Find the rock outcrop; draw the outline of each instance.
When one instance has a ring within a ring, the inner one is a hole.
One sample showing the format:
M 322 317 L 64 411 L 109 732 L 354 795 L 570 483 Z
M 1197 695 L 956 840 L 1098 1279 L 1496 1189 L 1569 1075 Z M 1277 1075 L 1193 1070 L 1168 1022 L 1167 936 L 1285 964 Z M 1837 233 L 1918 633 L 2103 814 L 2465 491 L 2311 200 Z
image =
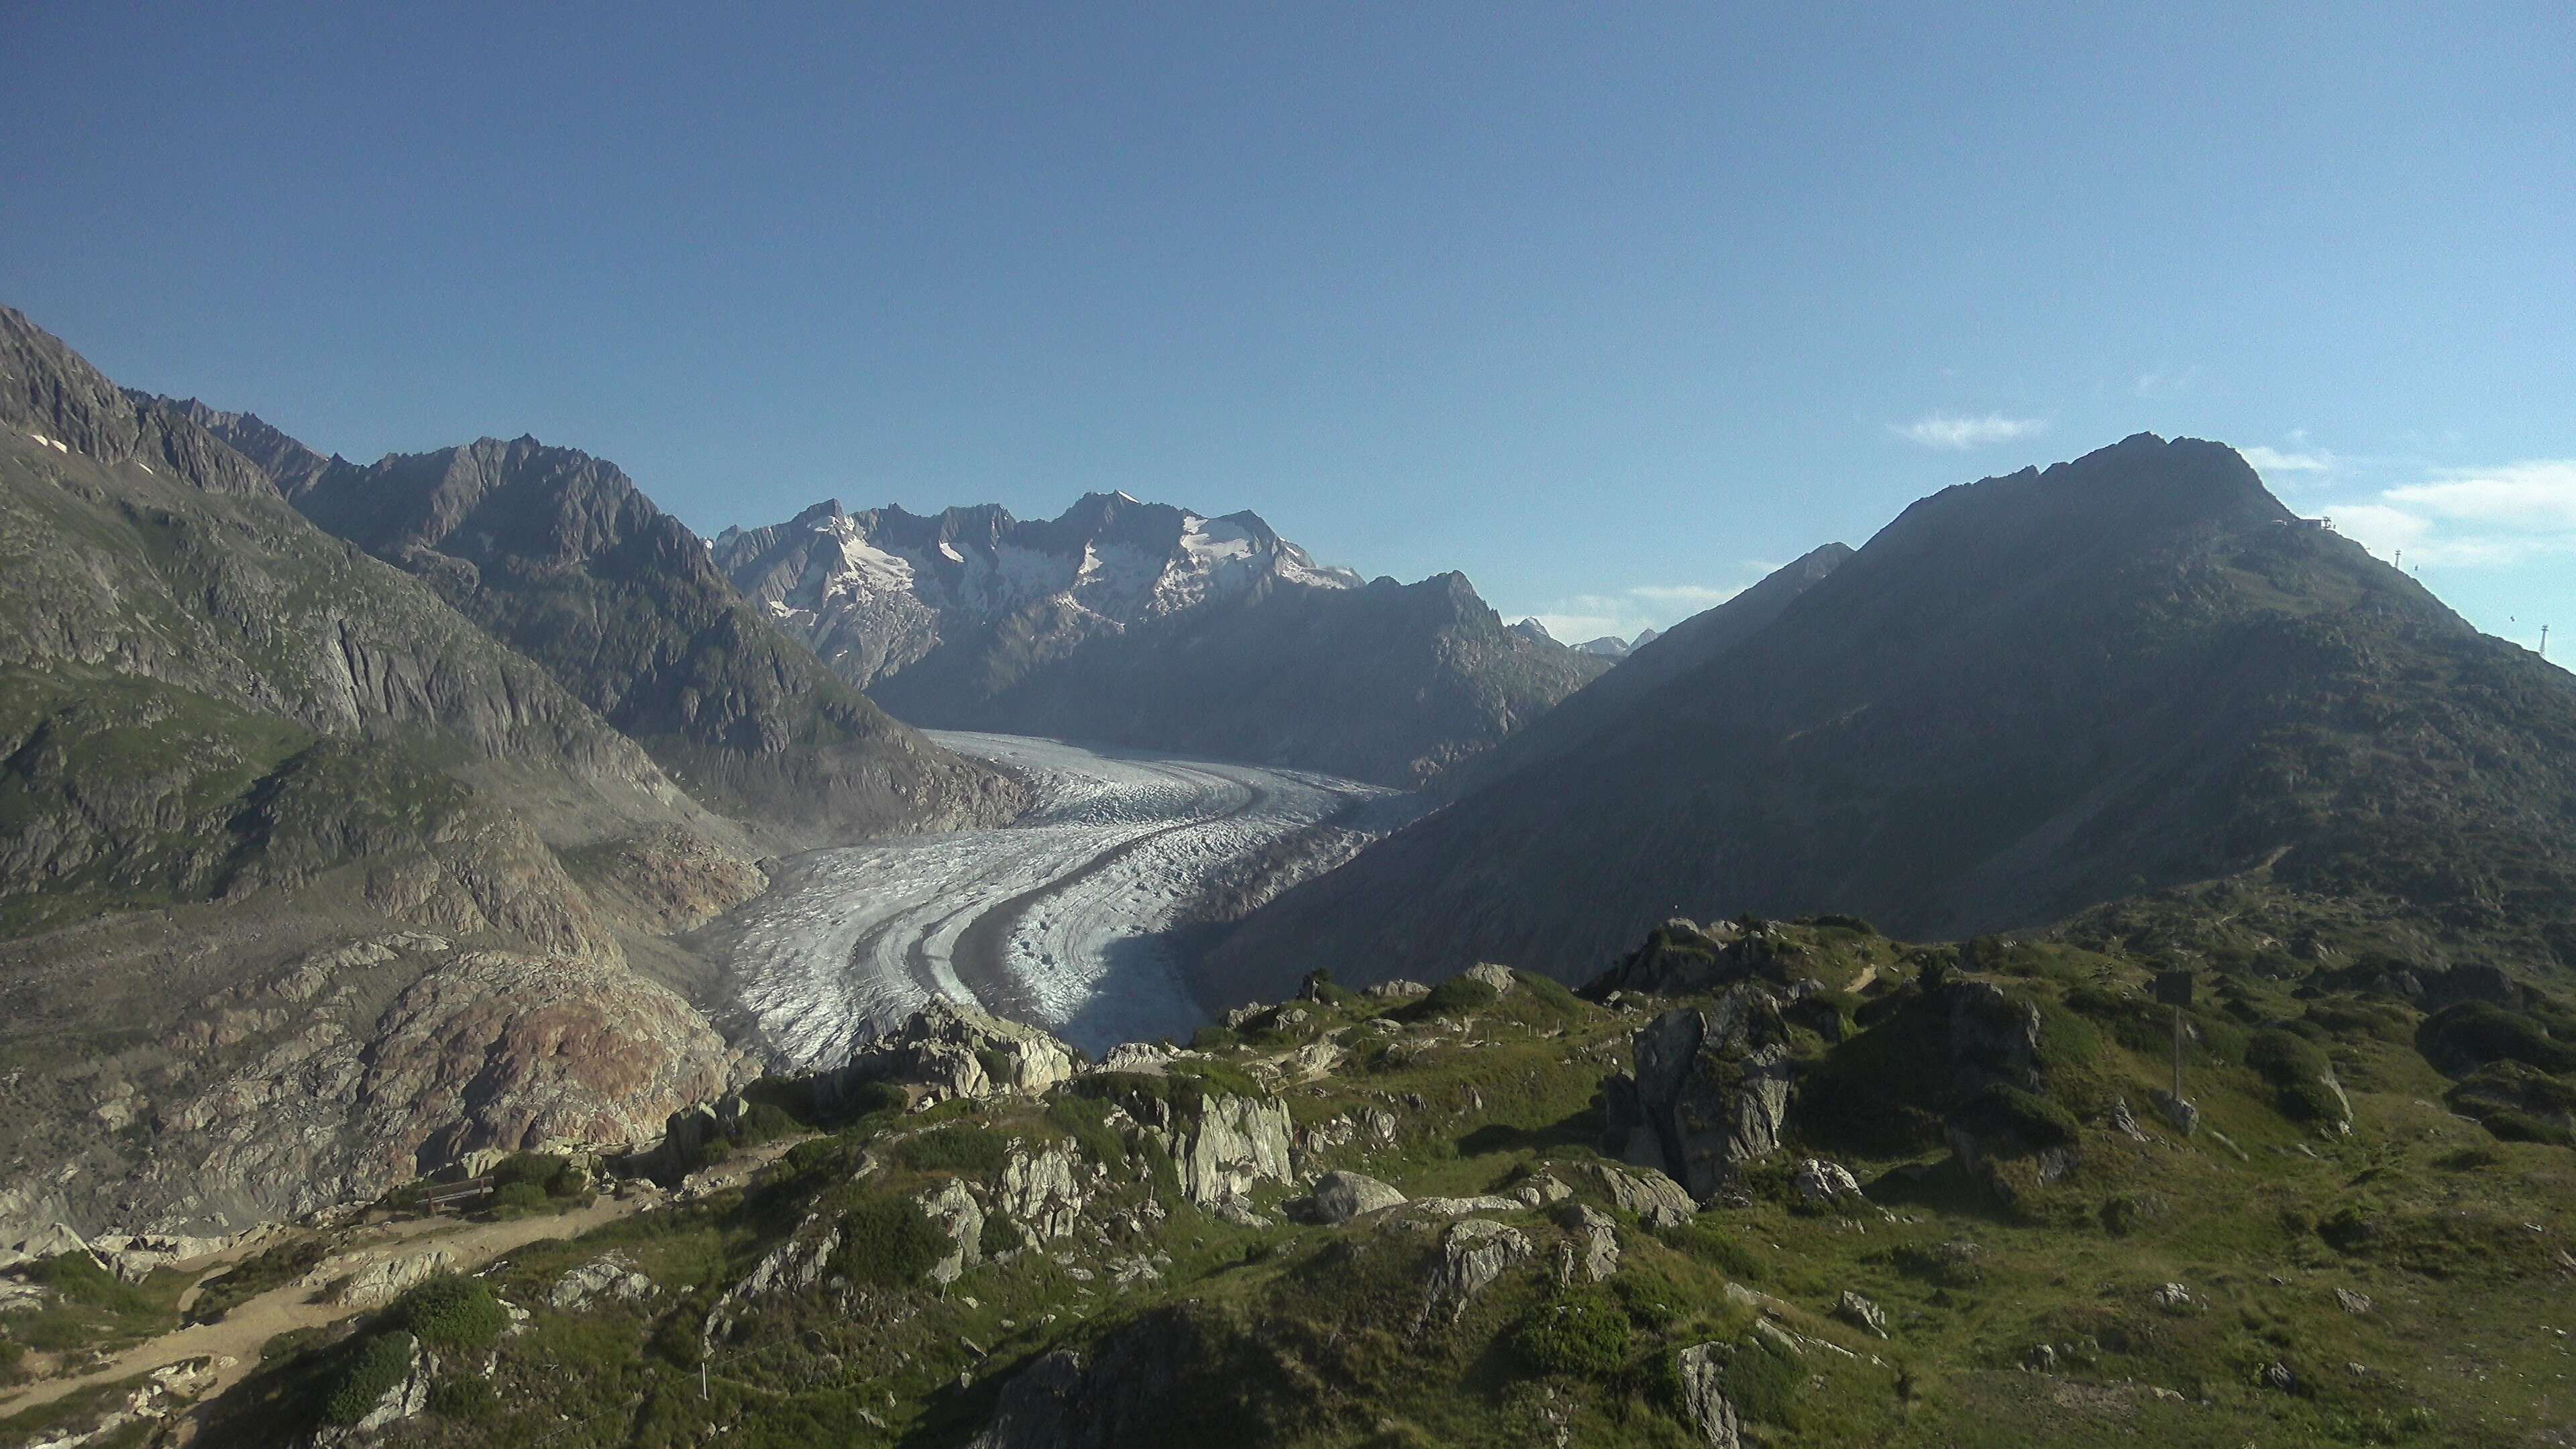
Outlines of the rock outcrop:
M 993 1200 L 993 1210 L 1001 1213 L 1039 1241 L 1070 1238 L 1079 1222 L 1087 1199 L 1079 1177 L 1079 1159 L 1064 1148 L 1049 1146 L 1033 1153 L 1016 1145 L 1005 1160 Z
M 894 1031 L 859 1045 L 844 1068 L 826 1080 L 826 1092 L 843 1092 L 866 1082 L 883 1082 L 918 1089 L 926 1102 L 985 1097 L 1006 1092 L 1037 1093 L 1073 1077 L 1078 1067 L 1073 1049 L 1046 1033 L 970 1006 L 934 997 Z
M 1334 1171 L 1322 1176 L 1304 1202 L 1303 1216 L 1316 1223 L 1335 1226 L 1363 1214 L 1403 1204 L 1407 1201 L 1405 1194 L 1380 1180 L 1356 1172 Z
M 1468 1218 L 1454 1223 L 1442 1236 L 1426 1290 L 1425 1321 L 1453 1323 L 1464 1315 L 1476 1296 L 1512 1268 L 1527 1259 L 1533 1251 L 1529 1239 L 1515 1228 L 1488 1219 Z
M 943 1285 L 955 1282 L 967 1270 L 983 1260 L 980 1243 L 986 1214 L 972 1192 L 961 1181 L 951 1180 L 919 1198 L 920 1209 L 950 1240 L 950 1248 L 927 1270 L 929 1279 Z
M 1715 1343 L 1704 1343 L 1681 1350 L 1676 1359 L 1683 1406 L 1691 1422 L 1710 1449 L 1741 1449 L 1742 1439 L 1737 1409 L 1724 1393 L 1725 1371 L 1731 1353 L 1727 1346 Z
M 333 1300 L 349 1307 L 372 1308 L 385 1306 L 413 1286 L 451 1268 L 457 1259 L 447 1249 L 430 1249 L 419 1253 L 393 1256 L 359 1267 L 333 1288 Z M 327 1278 L 333 1276 L 331 1266 L 326 1263 L 315 1276 Z
M 1703 1204 L 1727 1184 L 1741 1165 L 1768 1155 L 1778 1146 L 1793 1084 L 1787 1028 L 1771 995 L 1748 982 L 1731 988 L 1706 1009 L 1680 1009 L 1657 1016 L 1632 1038 L 1634 1073 L 1612 1079 L 1605 1087 L 1614 1141 L 1626 1161 L 1667 1172 Z

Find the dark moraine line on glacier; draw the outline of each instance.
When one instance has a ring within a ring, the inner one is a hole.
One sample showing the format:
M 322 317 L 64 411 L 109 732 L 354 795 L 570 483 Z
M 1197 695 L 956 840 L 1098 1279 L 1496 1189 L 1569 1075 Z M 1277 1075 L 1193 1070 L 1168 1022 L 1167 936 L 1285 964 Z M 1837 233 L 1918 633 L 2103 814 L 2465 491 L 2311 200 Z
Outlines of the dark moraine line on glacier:
M 986 1009 L 1014 1019 L 1028 1020 L 1038 1009 L 1020 976 L 1008 969 L 1005 946 L 1012 931 L 1035 906 L 1051 898 L 1066 895 L 1131 854 L 1164 837 L 1247 815 L 1269 802 L 1272 792 L 1252 782 L 1219 777 L 1244 788 L 1246 797 L 1229 810 L 1179 821 L 1108 848 L 1075 870 L 996 905 L 978 917 L 958 936 L 950 965 Z

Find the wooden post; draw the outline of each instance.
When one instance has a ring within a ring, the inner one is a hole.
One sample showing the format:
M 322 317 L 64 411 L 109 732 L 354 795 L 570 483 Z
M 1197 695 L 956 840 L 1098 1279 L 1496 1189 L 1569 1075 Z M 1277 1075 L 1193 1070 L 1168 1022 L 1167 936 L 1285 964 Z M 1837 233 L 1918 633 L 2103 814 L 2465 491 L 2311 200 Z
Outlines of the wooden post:
M 2183 1007 L 2177 1005 L 2172 1008 L 2173 1081 L 2172 1094 L 2177 1103 L 2185 1101 L 2184 1092 L 2183 1067 L 2185 1032 Z

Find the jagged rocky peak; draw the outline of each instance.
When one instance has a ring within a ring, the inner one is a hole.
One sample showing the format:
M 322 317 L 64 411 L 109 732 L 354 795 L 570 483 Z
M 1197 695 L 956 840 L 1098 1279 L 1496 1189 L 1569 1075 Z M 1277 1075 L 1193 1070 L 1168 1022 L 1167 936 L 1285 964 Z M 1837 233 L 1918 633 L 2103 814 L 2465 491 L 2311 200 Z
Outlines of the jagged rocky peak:
M 1510 627 L 1511 632 L 1534 642 L 1552 643 L 1556 641 L 1543 623 L 1535 617 L 1526 617 Z
M 816 505 L 784 525 L 719 534 L 712 555 L 745 593 L 805 636 L 852 681 L 864 685 L 901 673 L 948 638 L 980 631 L 1025 610 L 1050 612 L 1098 626 L 1122 628 L 1265 587 L 1354 588 L 1362 581 L 1350 570 L 1324 567 L 1250 511 L 1212 517 L 1173 505 L 1142 502 L 1124 493 L 1091 493 L 1053 520 L 1020 520 L 998 505 L 952 508 L 924 517 L 894 505 L 848 513 L 836 500 Z
M 208 492 L 247 497 L 273 496 L 275 489 L 259 468 L 195 422 L 173 410 L 142 406 L 71 348 L 12 308 L 0 305 L 0 426 L 62 455 L 78 454 L 109 466 L 130 465 L 169 476 Z

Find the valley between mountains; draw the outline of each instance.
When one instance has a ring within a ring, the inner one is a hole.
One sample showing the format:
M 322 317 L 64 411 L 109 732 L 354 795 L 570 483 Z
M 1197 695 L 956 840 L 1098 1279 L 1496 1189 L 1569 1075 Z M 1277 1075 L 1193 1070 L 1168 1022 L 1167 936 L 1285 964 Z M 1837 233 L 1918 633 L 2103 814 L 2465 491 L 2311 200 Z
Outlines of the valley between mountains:
M 2205 1444 L 2568 1447 L 2576 1408 L 2576 675 L 2474 627 L 2415 579 L 2283 503 L 2233 447 L 2150 434 L 1926 496 L 1857 547 L 1823 541 L 1728 600 L 1652 635 L 1567 645 L 1489 608 L 1462 573 L 1376 579 L 1313 557 L 1260 518 L 1092 491 L 1051 518 L 822 503 L 702 537 L 607 459 L 523 435 L 351 462 L 251 414 L 120 387 L 29 318 L 0 307 L 0 1449 L 794 1449 L 817 1444 L 989 1449 Z
M 1183 969 L 1195 932 L 1255 880 L 1272 891 L 1341 858 L 1416 811 L 1395 791 L 1329 776 L 1001 735 L 931 732 L 941 746 L 1006 769 L 1029 784 L 1033 808 L 1012 826 L 817 851 L 783 863 L 769 892 L 704 934 L 715 955 L 727 961 L 732 1004 L 781 1068 L 810 1071 L 843 1061 L 862 1037 L 900 1022 L 934 996 L 967 1003 L 1046 1028 L 1097 1055 L 1123 1042 L 1189 1038 L 1207 1019 Z

